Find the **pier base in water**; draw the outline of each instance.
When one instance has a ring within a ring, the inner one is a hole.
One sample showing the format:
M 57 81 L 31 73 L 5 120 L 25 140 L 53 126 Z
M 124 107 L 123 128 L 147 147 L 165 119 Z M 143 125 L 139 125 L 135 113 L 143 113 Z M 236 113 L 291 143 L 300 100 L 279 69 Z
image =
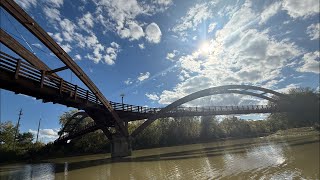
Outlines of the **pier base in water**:
M 114 135 L 111 142 L 111 157 L 114 158 L 119 157 L 123 157 L 130 156 L 132 151 L 131 146 L 131 142 L 130 137 L 128 141 L 126 137 L 125 137 Z

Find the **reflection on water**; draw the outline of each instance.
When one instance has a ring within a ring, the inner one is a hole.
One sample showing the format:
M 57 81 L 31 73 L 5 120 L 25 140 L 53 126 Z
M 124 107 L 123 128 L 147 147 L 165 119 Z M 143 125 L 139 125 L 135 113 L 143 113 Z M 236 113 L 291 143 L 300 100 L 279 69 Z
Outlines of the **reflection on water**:
M 277 139 L 271 140 L 266 138 L 233 140 L 202 144 L 198 144 L 134 151 L 133 156 L 119 160 L 112 160 L 108 154 L 56 159 L 52 160 L 48 163 L 6 166 L 0 167 L 0 179 L 83 179 L 297 179 L 319 179 L 319 136 L 306 136 L 287 139 Z
M 0 167 L 0 179 L 48 179 L 54 179 L 55 177 L 55 171 L 54 164 L 50 163 L 42 163 L 40 164 L 35 164 L 17 165 L 13 165 L 4 167 Z

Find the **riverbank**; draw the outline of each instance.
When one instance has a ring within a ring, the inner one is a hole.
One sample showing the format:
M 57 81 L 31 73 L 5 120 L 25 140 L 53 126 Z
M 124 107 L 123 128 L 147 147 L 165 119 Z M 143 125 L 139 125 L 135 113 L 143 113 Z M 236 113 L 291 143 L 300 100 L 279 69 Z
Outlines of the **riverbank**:
M 271 138 L 286 137 L 302 136 L 315 135 L 319 135 L 319 133 L 320 131 L 317 130 L 313 127 L 304 127 L 300 128 L 293 128 L 285 130 L 279 130 L 275 133 L 268 135 L 267 137 Z

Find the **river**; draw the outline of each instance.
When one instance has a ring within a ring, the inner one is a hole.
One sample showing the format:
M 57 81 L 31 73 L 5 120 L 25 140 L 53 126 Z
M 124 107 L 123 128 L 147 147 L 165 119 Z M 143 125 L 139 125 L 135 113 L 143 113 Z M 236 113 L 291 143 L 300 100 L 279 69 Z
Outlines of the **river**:
M 185 180 L 190 179 L 290 179 L 319 179 L 319 135 L 288 137 L 270 138 L 254 138 L 220 141 L 216 142 L 150 149 L 133 151 L 133 156 L 119 160 L 114 160 L 110 159 L 110 154 L 103 154 L 53 159 L 45 163 L 31 164 L 22 164 L 8 165 L 0 167 L 0 179 L 59 179 L 63 180 L 116 179 L 135 179 L 139 180 L 148 179 L 181 179 Z

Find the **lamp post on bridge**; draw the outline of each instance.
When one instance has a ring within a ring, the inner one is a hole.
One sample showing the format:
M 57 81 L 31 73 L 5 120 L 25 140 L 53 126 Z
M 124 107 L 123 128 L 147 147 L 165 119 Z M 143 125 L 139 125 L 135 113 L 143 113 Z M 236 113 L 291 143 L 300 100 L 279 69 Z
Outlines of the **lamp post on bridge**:
M 125 94 L 123 93 L 120 94 L 121 98 L 122 106 L 123 112 L 124 110 L 124 105 L 123 101 Z M 124 124 L 127 129 L 128 127 L 128 121 L 124 121 Z
M 120 94 L 121 98 L 122 104 L 123 107 L 124 102 L 123 104 L 123 99 L 125 95 L 126 94 L 122 93 Z

